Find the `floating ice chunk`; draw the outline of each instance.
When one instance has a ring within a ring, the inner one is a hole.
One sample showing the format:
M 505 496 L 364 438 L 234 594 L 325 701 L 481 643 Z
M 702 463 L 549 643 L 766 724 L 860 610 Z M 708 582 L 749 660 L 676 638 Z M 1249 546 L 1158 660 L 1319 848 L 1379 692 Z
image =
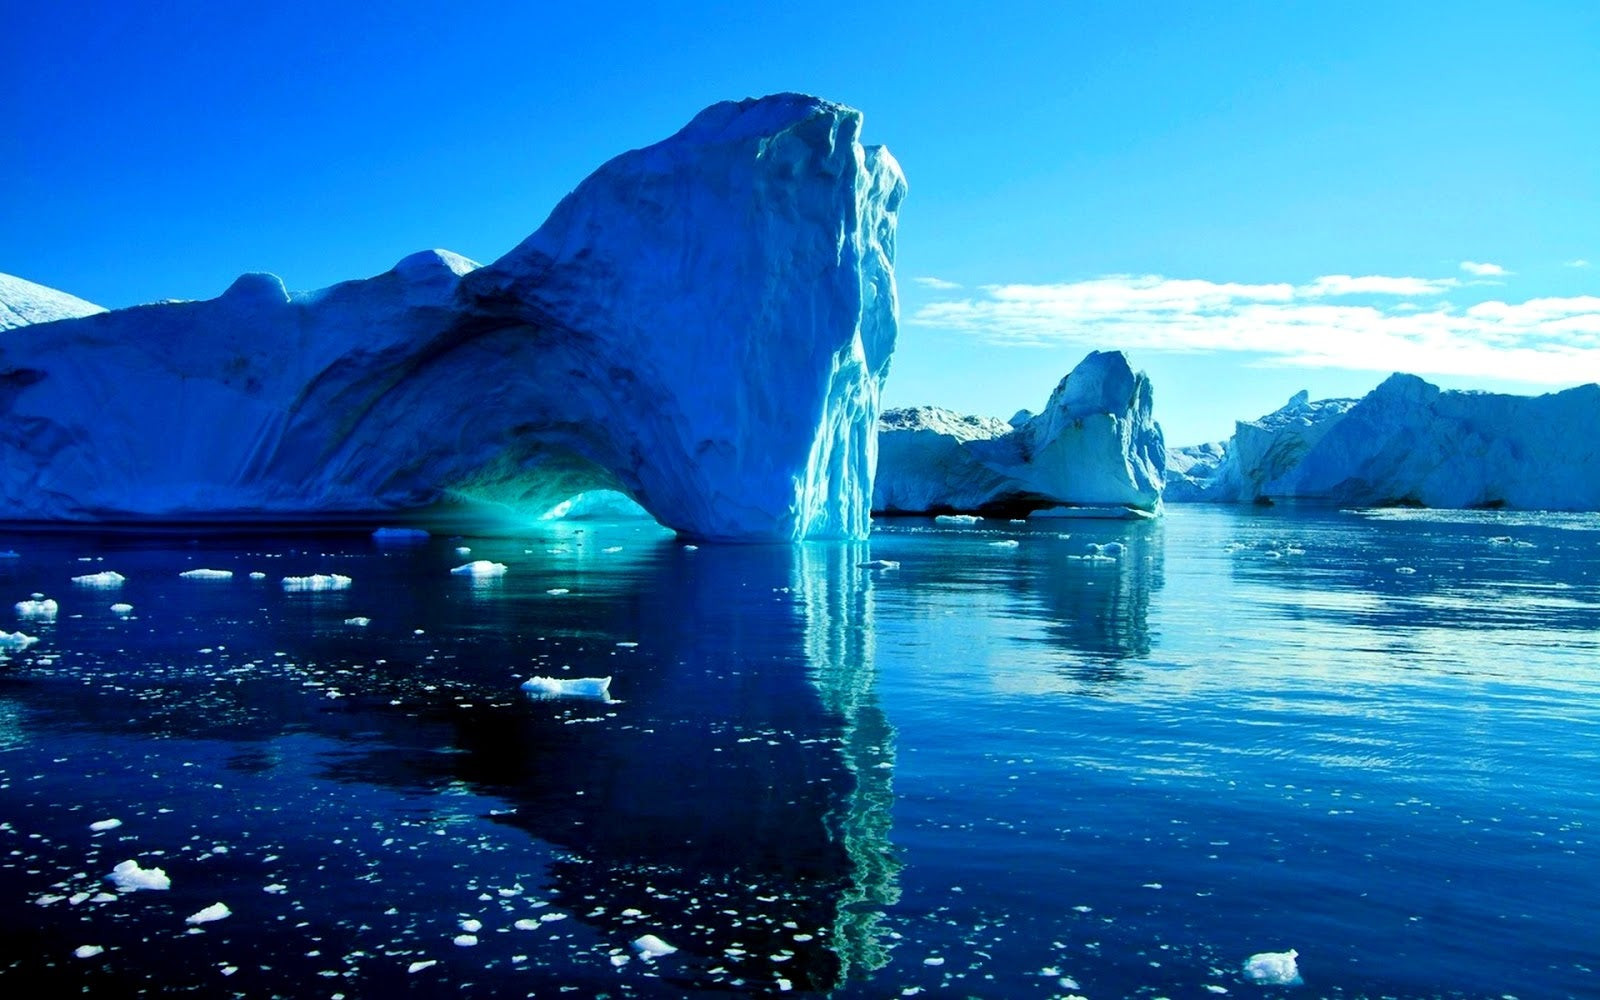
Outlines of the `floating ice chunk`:
M 91 823 L 90 826 L 91 831 L 100 832 L 114 829 L 122 825 L 122 820 L 115 818 L 111 818 Z
M 857 564 L 857 568 L 873 570 L 894 570 L 900 568 L 900 562 L 892 560 L 880 559 L 875 559 L 864 561 Z
M 453 939 L 453 943 L 459 947 L 472 947 L 478 944 L 478 939 L 475 935 L 462 933 Z
M 371 624 L 371 620 L 369 617 L 361 616 L 349 618 L 344 620 L 344 625 L 359 627 L 365 627 Z
M 976 524 L 980 519 L 977 515 L 959 514 L 943 514 L 934 516 L 935 523 L 950 524 Z
M 531 698 L 544 699 L 565 697 L 591 699 L 610 702 L 609 687 L 612 677 L 594 678 L 557 678 L 540 676 L 525 680 L 521 687 Z
M 26 635 L 19 631 L 11 633 L 0 632 L 0 650 L 6 649 L 17 650 L 23 649 L 38 641 L 37 637 Z
M 614 554 L 623 551 L 623 546 L 618 545 L 603 548 L 602 552 L 606 554 Z
M 133 605 L 119 602 L 111 605 L 109 610 L 118 615 L 127 615 L 133 611 Z
M 258 571 L 253 571 L 248 574 L 249 579 L 257 581 L 266 579 L 266 573 Z
M 1226 994 L 1229 992 L 1225 987 L 1213 984 L 1205 984 L 1204 987 L 1209 993 L 1221 995 Z
M 547 595 L 556 596 L 565 595 L 570 593 L 569 588 L 561 588 L 551 588 L 546 591 Z
M 471 553 L 471 548 L 466 546 L 457 546 L 454 551 L 457 555 L 464 556 Z
M 437 964 L 437 960 L 420 960 L 410 963 L 407 970 L 409 974 L 414 974 L 431 967 Z
M 191 925 L 197 925 L 221 920 L 231 916 L 231 910 L 223 903 L 217 902 L 187 917 L 185 922 Z
M 513 926 L 516 930 L 530 931 L 538 928 L 541 922 L 537 920 L 524 918 L 516 920 Z
M 222 581 L 231 580 L 233 576 L 233 571 L 202 568 L 182 572 L 178 575 L 184 579 L 208 581 Z
M 454 575 L 461 575 L 477 577 L 491 577 L 504 575 L 508 568 L 506 564 L 493 562 L 486 560 L 478 560 L 453 568 L 450 572 Z
M 458 925 L 463 932 L 474 934 L 483 928 L 482 922 L 476 919 L 469 918 L 459 921 Z
M 1018 540 L 1014 539 L 1006 539 L 988 543 L 990 547 L 1003 548 L 1017 548 L 1020 544 Z
M 1414 567 L 1406 566 L 1398 566 L 1394 569 L 1396 573 L 1402 575 L 1411 575 L 1416 573 L 1416 569 Z
M 1113 520 L 1150 520 L 1157 516 L 1154 512 L 1135 507 L 1114 506 L 1058 506 L 1032 511 L 1029 515 L 1029 520 L 1049 518 L 1058 519 Z
M 269 894 L 280 895 L 287 892 L 288 886 L 281 883 L 274 883 L 263 887 L 263 891 Z
M 282 578 L 282 584 L 284 591 L 297 592 L 311 592 L 334 591 L 348 589 L 353 581 L 350 577 L 336 574 L 314 574 L 309 576 Z
M 83 945 L 74 950 L 74 956 L 81 959 L 85 959 L 95 957 L 103 953 L 105 949 L 101 946 L 95 945 Z
M 122 586 L 126 578 L 118 572 L 108 570 L 92 574 L 73 577 L 72 582 L 77 585 L 91 588 L 106 589 L 112 589 Z
M 379 543 L 401 543 L 425 541 L 430 537 L 429 532 L 417 528 L 395 527 L 384 526 L 373 531 L 372 538 Z
M 162 868 L 142 868 L 136 860 L 127 860 L 115 866 L 112 872 L 107 878 L 122 892 L 130 892 L 140 890 L 170 890 L 171 881 Z
M 632 945 L 643 959 L 650 960 L 674 953 L 679 950 L 653 934 L 645 934 L 633 941 Z
M 55 620 L 59 609 L 57 602 L 52 599 L 44 598 L 42 594 L 35 593 L 29 600 L 20 601 L 15 604 L 15 611 L 18 616 L 25 619 L 46 620 Z
M 1253 954 L 1243 965 L 1243 975 L 1252 982 L 1264 985 L 1298 985 L 1303 982 L 1297 967 L 1298 952 L 1292 949 L 1287 951 L 1275 953 L 1271 952 Z

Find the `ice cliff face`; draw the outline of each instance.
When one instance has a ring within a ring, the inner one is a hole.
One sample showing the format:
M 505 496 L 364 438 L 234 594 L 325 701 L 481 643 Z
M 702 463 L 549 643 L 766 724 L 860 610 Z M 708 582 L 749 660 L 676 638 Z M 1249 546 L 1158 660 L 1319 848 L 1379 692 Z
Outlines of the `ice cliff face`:
M 1019 413 L 1010 421 L 962 416 L 928 406 L 886 412 L 879 433 L 880 457 L 873 509 L 889 513 L 982 512 L 1014 514 L 1057 506 L 1157 512 L 1161 500 L 1165 451 L 1160 428 L 1152 418 L 1152 389 L 1146 376 L 1134 372 L 1122 352 L 1092 352 L 1058 385 L 1040 414 Z
M 1269 496 L 1280 478 L 1296 466 L 1356 403 L 1354 399 L 1309 400 L 1308 393 L 1302 390 L 1278 410 L 1251 421 L 1237 421 L 1234 435 L 1228 442 L 1172 449 L 1168 456 L 1168 499 L 1173 501 L 1250 502 Z
M 105 311 L 102 307 L 57 290 L 7 274 L 0 273 L 0 331 L 32 324 L 96 314 Z
M 1257 421 L 1241 422 L 1214 477 L 1200 486 L 1198 499 L 1230 502 L 1263 499 L 1305 499 L 1356 505 L 1415 504 L 1441 508 L 1498 507 L 1564 510 L 1600 510 L 1600 449 L 1592 444 L 1600 430 L 1600 386 L 1592 384 L 1538 397 L 1442 390 L 1414 376 L 1396 373 L 1360 400 L 1307 401 L 1303 392 L 1282 409 Z
M 706 540 L 776 540 L 862 536 L 868 528 L 880 393 L 898 328 L 893 242 L 905 180 L 888 151 L 859 144 L 860 113 L 809 96 L 783 95 L 712 106 L 671 139 L 612 159 L 564 199 L 537 233 L 486 268 L 441 250 L 412 255 L 383 275 L 294 296 L 272 275 L 245 275 L 217 300 L 146 306 L 28 328 L 0 342 L 0 517 L 13 520 L 290 517 L 405 512 L 463 500 L 504 504 L 535 515 L 585 490 L 620 489 L 669 527 Z

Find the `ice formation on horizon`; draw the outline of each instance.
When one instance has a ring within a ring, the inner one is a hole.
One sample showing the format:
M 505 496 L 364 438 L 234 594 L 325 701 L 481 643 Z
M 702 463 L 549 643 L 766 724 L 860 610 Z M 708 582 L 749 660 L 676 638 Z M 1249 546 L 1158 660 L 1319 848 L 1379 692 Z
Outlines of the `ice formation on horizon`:
M 879 435 L 879 465 L 872 508 L 884 513 L 928 513 L 948 511 L 1016 516 L 1031 510 L 1062 507 L 1099 516 L 1123 516 L 1160 511 L 1166 454 L 1160 428 L 1153 418 L 1153 393 L 1147 376 L 1134 372 L 1122 351 L 1092 352 L 1057 385 L 1042 413 L 1011 423 L 992 418 L 962 416 L 932 406 L 887 411 L 882 418 Z
M 668 139 L 612 158 L 566 196 L 535 233 L 487 267 L 441 250 L 416 253 L 381 275 L 293 295 L 271 274 L 245 274 L 215 300 L 153 304 L 34 325 L 0 343 L 0 513 L 14 521 L 245 520 L 419 514 L 462 503 L 502 505 L 531 516 L 588 490 L 618 489 L 676 532 L 713 541 L 864 537 L 868 530 L 880 394 L 898 332 L 894 234 L 906 182 L 887 150 L 860 144 L 861 113 L 812 96 L 781 95 L 712 105 Z
M 1168 460 L 1184 466 L 1183 485 L 1169 493 L 1171 499 L 1234 502 L 1307 499 L 1356 506 L 1419 506 L 1439 508 L 1501 508 L 1577 511 L 1600 511 L 1600 452 L 1586 445 L 1600 433 L 1600 385 L 1590 384 L 1538 396 L 1443 390 L 1413 375 L 1394 374 L 1361 399 L 1312 401 L 1302 392 L 1273 414 L 1239 424 L 1227 445 L 1178 450 Z

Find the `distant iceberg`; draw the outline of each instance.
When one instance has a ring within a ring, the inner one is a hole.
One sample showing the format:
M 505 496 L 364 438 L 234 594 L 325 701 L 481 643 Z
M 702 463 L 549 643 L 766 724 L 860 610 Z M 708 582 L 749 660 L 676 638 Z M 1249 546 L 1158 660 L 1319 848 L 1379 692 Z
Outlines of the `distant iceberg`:
M 1600 385 L 1591 384 L 1534 397 L 1480 392 L 1445 391 L 1415 376 L 1396 373 L 1360 400 L 1337 399 L 1312 402 L 1301 392 L 1281 409 L 1257 420 L 1240 422 L 1215 465 L 1206 469 L 1199 456 L 1183 449 L 1168 465 L 1182 465 L 1187 487 L 1169 493 L 1169 499 L 1226 502 L 1306 500 L 1361 506 L 1407 505 L 1443 508 L 1505 508 L 1577 511 L 1600 510 L 1600 452 L 1586 444 L 1600 435 Z
M 595 678 L 559 678 L 535 676 L 523 682 L 521 688 L 529 697 L 537 699 L 570 698 L 611 701 L 609 690 L 611 677 Z
M 961 415 L 933 407 L 891 410 L 880 421 L 879 460 L 873 510 L 888 513 L 982 512 L 1015 516 L 1043 508 L 1084 508 L 1099 515 L 1118 516 L 1128 512 L 1154 513 L 1160 510 L 1166 455 L 1161 429 L 1153 418 L 1153 391 L 1146 375 L 1134 372 L 1122 351 L 1091 353 L 1058 384 L 1041 414 L 1018 413 L 1010 421 Z
M 711 106 L 669 139 L 613 158 L 563 199 L 536 233 L 488 267 L 441 250 L 414 254 L 378 276 L 293 295 L 271 274 L 246 274 L 215 300 L 153 304 L 71 319 L 28 307 L 25 333 L 0 340 L 0 517 L 15 521 L 372 517 L 375 521 L 462 503 L 501 505 L 532 517 L 581 492 L 619 489 L 672 530 L 715 541 L 864 537 L 868 530 L 880 392 L 898 331 L 894 233 L 906 182 L 889 152 L 860 144 L 861 113 L 814 97 L 785 94 Z

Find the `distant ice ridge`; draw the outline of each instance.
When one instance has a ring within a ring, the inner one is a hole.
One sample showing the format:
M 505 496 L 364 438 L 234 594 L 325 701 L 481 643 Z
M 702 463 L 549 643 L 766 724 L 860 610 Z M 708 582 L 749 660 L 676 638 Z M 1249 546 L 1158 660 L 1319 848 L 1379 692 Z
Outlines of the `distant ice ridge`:
M 415 253 L 384 274 L 295 295 L 270 274 L 245 274 L 216 300 L 149 305 L 30 326 L 0 343 L 0 513 L 11 520 L 266 519 L 419 512 L 458 502 L 502 504 L 532 515 L 588 490 L 619 489 L 683 535 L 718 541 L 864 537 L 868 529 L 880 394 L 898 332 L 894 234 L 906 182 L 889 152 L 860 144 L 861 113 L 814 97 L 784 94 L 711 106 L 671 138 L 610 160 L 558 204 L 542 228 L 485 268 L 444 250 Z
M 942 511 L 1007 513 L 1013 516 L 1048 507 L 1085 508 L 1110 517 L 1129 512 L 1157 513 L 1160 509 L 1166 454 L 1160 426 L 1153 419 L 1153 393 L 1147 376 L 1134 372 L 1122 351 L 1092 352 L 1059 383 L 1040 415 L 1019 412 L 1010 423 L 993 418 L 963 416 L 929 406 L 885 412 L 879 431 L 879 465 L 874 494 L 873 510 L 890 513 L 928 513 Z
M 1600 451 L 1588 445 L 1600 435 L 1600 385 L 1591 384 L 1534 397 L 1479 392 L 1445 391 L 1415 376 L 1396 373 L 1360 400 L 1309 401 L 1302 392 L 1281 409 L 1256 421 L 1240 422 L 1212 472 L 1203 471 L 1195 454 L 1186 472 L 1194 491 L 1183 498 L 1225 502 L 1296 499 L 1365 506 L 1410 505 L 1443 508 L 1499 507 L 1572 511 L 1600 511 Z
M 58 290 L 0 272 L 0 331 L 29 325 L 97 314 L 106 311 L 101 307 Z

